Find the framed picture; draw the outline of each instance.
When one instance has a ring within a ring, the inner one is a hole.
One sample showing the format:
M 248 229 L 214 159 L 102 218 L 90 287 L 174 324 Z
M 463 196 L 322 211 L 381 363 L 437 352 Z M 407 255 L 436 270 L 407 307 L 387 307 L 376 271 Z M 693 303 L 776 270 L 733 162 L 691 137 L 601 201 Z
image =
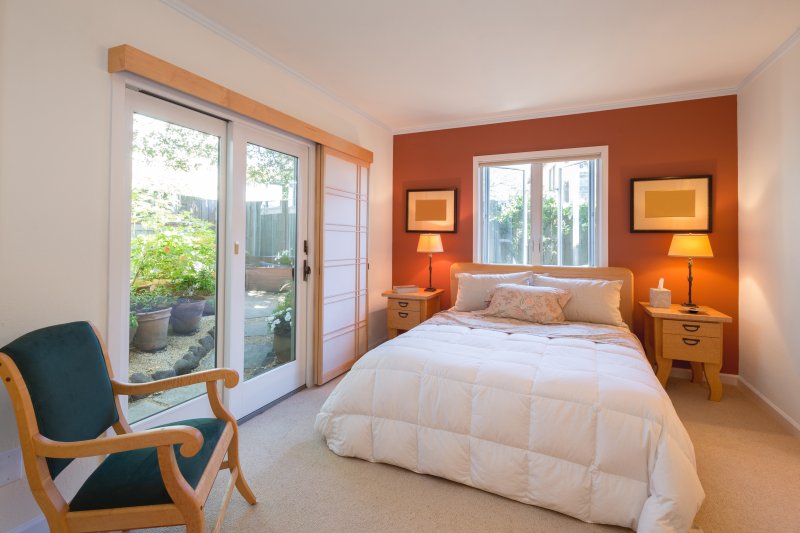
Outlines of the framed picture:
M 406 231 L 422 233 L 455 233 L 457 229 L 457 189 L 430 189 L 426 190 L 407 190 L 406 207 Z
M 675 233 L 679 232 L 708 233 L 712 232 L 711 187 L 712 176 L 701 176 L 646 178 L 632 178 L 631 183 L 631 232 L 666 232 Z

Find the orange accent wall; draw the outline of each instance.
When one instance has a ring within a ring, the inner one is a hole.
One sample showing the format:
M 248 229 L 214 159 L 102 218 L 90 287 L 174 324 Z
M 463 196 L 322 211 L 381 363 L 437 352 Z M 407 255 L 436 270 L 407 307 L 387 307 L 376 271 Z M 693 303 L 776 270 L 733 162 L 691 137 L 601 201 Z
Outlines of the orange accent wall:
M 687 294 L 687 265 L 685 260 L 666 257 L 672 234 L 630 234 L 630 179 L 636 177 L 680 176 L 713 174 L 712 196 L 713 232 L 710 237 L 715 258 L 695 260 L 693 300 L 712 306 L 734 318 L 734 323 L 725 325 L 723 372 L 738 374 L 738 237 L 737 96 L 721 97 L 488 125 L 399 135 L 394 138 L 393 231 L 393 283 L 428 286 L 428 255 L 415 253 L 419 234 L 405 232 L 405 191 L 409 189 L 458 187 L 458 233 L 442 235 L 444 253 L 434 254 L 434 286 L 446 289 L 442 303 L 445 308 L 451 304 L 449 290 L 449 267 L 452 262 L 472 261 L 473 231 L 473 156 L 603 145 L 609 146 L 609 265 L 629 267 L 635 275 L 635 294 L 637 301 L 645 301 L 661 276 L 672 291 L 673 302 L 685 301 Z M 634 319 L 634 331 L 642 337 L 644 313 L 637 307 Z

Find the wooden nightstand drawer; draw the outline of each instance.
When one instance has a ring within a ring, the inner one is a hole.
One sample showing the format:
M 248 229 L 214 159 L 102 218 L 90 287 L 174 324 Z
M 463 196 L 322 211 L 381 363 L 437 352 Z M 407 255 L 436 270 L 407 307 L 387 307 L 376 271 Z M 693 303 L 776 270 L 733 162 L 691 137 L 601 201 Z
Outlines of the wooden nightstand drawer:
M 718 338 L 722 337 L 722 323 L 695 322 L 691 321 L 665 320 L 663 324 L 663 330 L 665 334 L 682 335 L 696 337 L 707 337 Z
M 388 309 L 388 327 L 395 329 L 408 330 L 420 324 L 420 311 L 407 311 L 396 309 Z
M 697 362 L 708 362 L 710 363 L 721 362 L 722 358 L 722 339 L 719 337 L 702 337 L 679 334 L 663 334 L 663 353 L 662 357 L 666 359 L 676 359 Z
M 397 298 L 390 298 L 388 307 L 390 310 L 411 311 L 419 312 L 421 308 L 422 300 L 405 299 Z

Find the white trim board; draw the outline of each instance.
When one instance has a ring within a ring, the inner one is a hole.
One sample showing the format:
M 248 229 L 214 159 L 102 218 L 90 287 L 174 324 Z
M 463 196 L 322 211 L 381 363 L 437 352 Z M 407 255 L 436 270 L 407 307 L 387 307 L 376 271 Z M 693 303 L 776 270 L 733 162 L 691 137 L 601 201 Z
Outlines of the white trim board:
M 800 29 L 798 29 L 786 39 L 782 44 L 748 75 L 742 80 L 736 88 L 736 93 L 738 94 L 746 87 L 763 73 L 766 69 L 780 58 L 793 47 L 796 43 L 800 42 Z
M 744 378 L 738 375 L 738 381 L 742 384 L 752 393 L 767 406 L 771 409 L 784 420 L 794 429 L 796 434 L 800 436 L 800 422 L 796 421 L 780 408 L 776 405 Z
M 737 94 L 738 87 L 727 87 L 713 90 L 669 95 L 649 98 L 620 101 L 572 107 L 544 109 L 545 110 L 503 114 L 495 114 L 473 119 L 459 120 L 396 129 L 392 130 L 394 135 L 398 135 L 486 125 L 571 115 L 613 110 L 644 106 L 702 99 L 733 95 Z
M 766 407 L 774 412 L 776 416 L 790 426 L 794 433 L 800 436 L 800 422 L 796 421 L 771 401 L 762 393 L 740 375 L 721 373 L 719 378 L 723 384 L 736 386 L 741 384 L 745 390 L 754 395 L 756 399 Z M 671 368 L 670 377 L 689 380 L 691 379 L 691 369 L 685 368 Z

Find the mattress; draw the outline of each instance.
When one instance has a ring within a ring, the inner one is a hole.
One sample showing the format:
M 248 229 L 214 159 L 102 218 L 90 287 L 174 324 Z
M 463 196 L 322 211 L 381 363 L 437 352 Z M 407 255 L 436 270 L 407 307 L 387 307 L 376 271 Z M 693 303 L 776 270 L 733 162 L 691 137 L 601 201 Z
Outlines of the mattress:
M 327 399 L 314 423 L 334 454 L 396 465 L 420 473 L 442 477 L 529 504 L 552 509 L 587 522 L 617 525 L 645 532 L 687 532 L 705 496 L 696 472 L 693 446 L 670 401 L 652 371 L 635 336 L 624 328 L 583 324 L 541 326 L 451 312 L 442 314 L 369 352 L 356 363 Z

